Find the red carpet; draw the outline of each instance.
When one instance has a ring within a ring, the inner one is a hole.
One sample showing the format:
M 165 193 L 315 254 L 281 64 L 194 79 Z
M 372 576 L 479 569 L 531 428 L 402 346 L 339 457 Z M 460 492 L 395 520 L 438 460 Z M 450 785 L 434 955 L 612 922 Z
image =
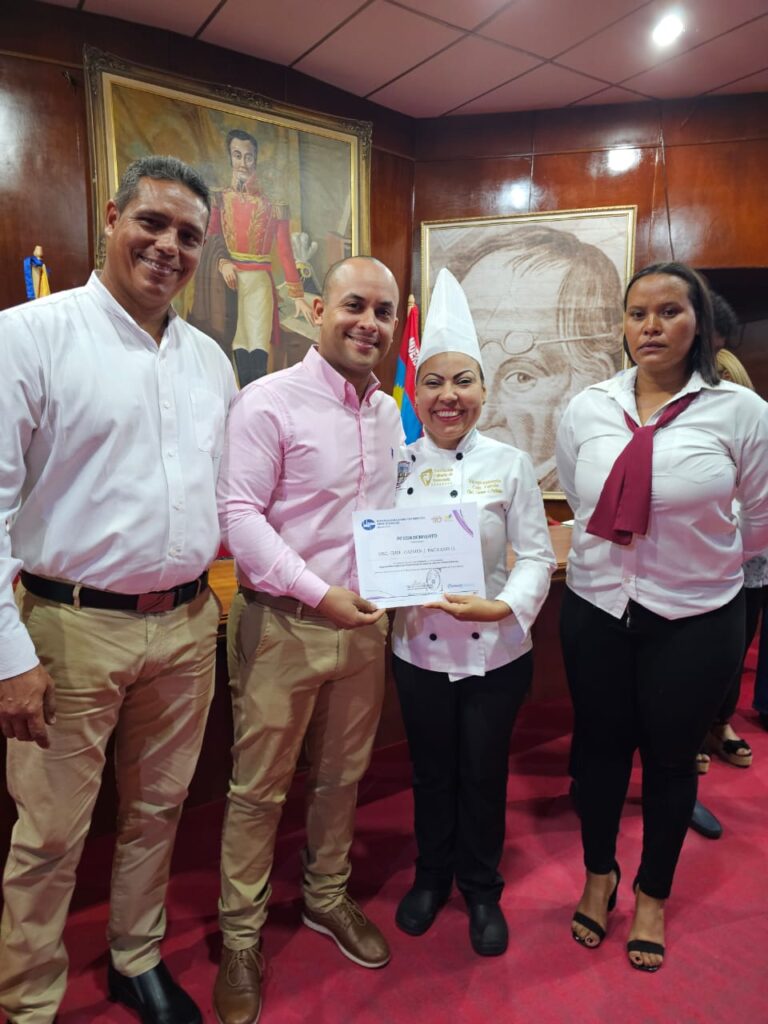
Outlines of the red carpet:
M 623 953 L 632 905 L 629 883 L 637 866 L 640 836 L 639 784 L 634 775 L 618 849 L 625 876 L 604 946 L 593 952 L 576 945 L 569 936 L 569 919 L 583 880 L 577 820 L 564 793 L 570 711 L 564 701 L 524 707 L 516 731 L 509 786 L 504 906 L 511 929 L 510 949 L 503 958 L 483 960 L 471 952 L 461 899 L 455 895 L 430 932 L 421 938 L 406 937 L 393 926 L 394 908 L 410 881 L 414 850 L 409 831 L 411 804 L 405 748 L 399 746 L 379 752 L 361 790 L 352 890 L 392 942 L 393 962 L 381 971 L 366 971 L 345 960 L 330 941 L 301 926 L 298 888 L 302 806 L 299 787 L 287 806 L 277 852 L 272 912 L 263 938 L 269 965 L 263 1024 L 442 1024 L 600 1022 L 763 1024 L 768 1021 L 765 980 L 768 944 L 768 802 L 768 736 L 743 707 L 733 723 L 756 750 L 753 767 L 742 771 L 715 760 L 699 791 L 703 801 L 722 818 L 724 838 L 712 842 L 689 832 L 667 918 L 668 959 L 661 973 L 649 975 L 631 970 Z M 215 1020 L 210 1004 L 218 946 L 216 916 L 217 868 L 221 804 L 191 810 L 184 818 L 175 861 L 165 959 L 202 1008 L 206 1022 Z M 105 931 L 109 841 L 97 840 L 88 844 L 66 938 L 72 961 L 70 985 L 59 1019 L 60 1024 L 129 1023 L 137 1018 L 105 1001 Z M 751 672 L 746 673 L 743 702 L 752 697 Z

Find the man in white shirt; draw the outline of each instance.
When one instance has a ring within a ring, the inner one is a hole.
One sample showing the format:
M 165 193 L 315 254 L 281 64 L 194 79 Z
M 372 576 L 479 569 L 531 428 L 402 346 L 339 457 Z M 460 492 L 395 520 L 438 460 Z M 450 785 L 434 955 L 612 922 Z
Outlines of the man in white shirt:
M 235 388 L 231 368 L 217 344 L 175 315 L 170 303 L 197 269 L 210 211 L 209 189 L 195 171 L 171 157 L 150 157 L 131 164 L 106 212 L 106 261 L 84 286 L 0 313 L 4 383 L 0 393 L 0 516 L 6 528 L 0 535 L 0 727 L 8 741 L 7 783 L 19 809 L 4 877 L 4 909 L 0 931 L 0 1006 L 15 1024 L 51 1024 L 64 994 L 68 960 L 62 937 L 78 862 L 98 791 L 107 741 L 114 730 L 120 802 L 108 932 L 110 997 L 136 1010 L 145 1024 L 195 1024 L 202 1019 L 194 1003 L 169 975 L 158 952 L 165 926 L 164 899 L 176 826 L 200 748 L 213 686 L 218 604 L 208 588 L 206 570 L 220 543 L 214 495 L 226 415 Z M 21 569 L 15 602 L 11 584 Z

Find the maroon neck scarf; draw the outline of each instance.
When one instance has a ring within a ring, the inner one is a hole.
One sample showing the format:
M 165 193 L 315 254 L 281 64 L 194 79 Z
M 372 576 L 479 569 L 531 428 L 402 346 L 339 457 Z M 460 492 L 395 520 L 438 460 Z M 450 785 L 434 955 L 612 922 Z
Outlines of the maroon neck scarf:
M 646 535 L 650 515 L 653 445 L 655 431 L 667 425 L 688 407 L 699 393 L 695 391 L 671 402 L 654 425 L 639 426 L 625 410 L 624 415 L 626 423 L 633 433 L 631 439 L 617 458 L 605 482 L 598 502 L 586 528 L 586 532 L 621 545 L 630 545 L 634 534 Z

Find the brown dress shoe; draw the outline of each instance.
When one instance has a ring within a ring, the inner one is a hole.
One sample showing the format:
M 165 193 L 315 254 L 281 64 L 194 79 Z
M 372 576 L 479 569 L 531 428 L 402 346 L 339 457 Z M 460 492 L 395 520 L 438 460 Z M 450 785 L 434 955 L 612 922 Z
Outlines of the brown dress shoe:
M 262 1001 L 261 993 L 264 970 L 264 964 L 260 941 L 254 945 L 241 951 L 233 951 L 223 947 L 221 960 L 213 992 L 213 1001 L 216 1017 L 220 1024 L 256 1024 L 260 1016 Z
M 358 905 L 346 893 L 341 903 L 325 912 L 314 911 L 305 905 L 302 916 L 303 922 L 310 928 L 333 939 L 343 954 L 358 965 L 368 968 L 377 968 L 385 966 L 390 961 L 390 951 L 386 940 L 377 927 L 364 914 Z

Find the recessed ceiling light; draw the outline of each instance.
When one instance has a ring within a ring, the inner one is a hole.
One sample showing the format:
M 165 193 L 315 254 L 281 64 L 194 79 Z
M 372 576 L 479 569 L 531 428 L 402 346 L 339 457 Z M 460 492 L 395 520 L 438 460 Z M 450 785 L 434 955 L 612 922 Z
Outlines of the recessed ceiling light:
M 684 25 L 681 19 L 675 14 L 670 14 L 661 19 L 652 32 L 652 37 L 655 43 L 659 46 L 668 46 L 677 39 L 684 30 Z

